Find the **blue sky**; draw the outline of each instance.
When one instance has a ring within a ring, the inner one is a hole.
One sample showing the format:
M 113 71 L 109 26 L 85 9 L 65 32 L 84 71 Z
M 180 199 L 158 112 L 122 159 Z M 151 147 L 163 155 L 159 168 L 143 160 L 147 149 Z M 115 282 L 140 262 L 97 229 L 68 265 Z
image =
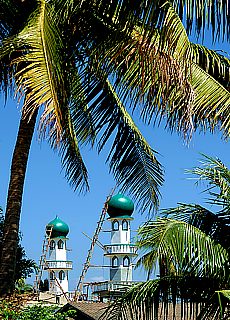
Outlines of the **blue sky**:
M 70 275 L 70 290 L 74 289 L 78 280 L 91 242 L 81 233 L 84 232 L 90 236 L 93 234 L 106 197 L 114 186 L 114 182 L 112 176 L 108 174 L 108 167 L 105 163 L 105 154 L 98 156 L 96 151 L 84 149 L 83 154 L 89 171 L 91 192 L 84 196 L 73 192 L 64 177 L 64 172 L 61 172 L 60 160 L 57 154 L 52 151 L 46 141 L 39 142 L 37 131 L 34 137 L 29 159 L 24 191 L 20 228 L 23 235 L 23 244 L 29 257 L 38 261 L 41 254 L 42 244 L 44 236 L 45 225 L 57 215 L 70 226 L 69 241 L 69 259 L 73 261 L 74 269 Z M 194 185 L 194 181 L 189 180 L 184 170 L 198 165 L 201 158 L 200 153 L 218 157 L 230 168 L 230 144 L 223 140 L 220 133 L 214 134 L 195 134 L 188 146 L 177 134 L 171 134 L 165 131 L 163 127 L 157 128 L 147 127 L 142 124 L 140 127 L 151 147 L 159 152 L 158 160 L 164 165 L 165 175 L 165 182 L 161 190 L 162 197 L 160 208 L 174 207 L 178 202 L 203 203 L 205 195 L 201 193 L 202 189 Z M 1 100 L 0 120 L 0 205 L 5 209 L 11 159 L 16 137 L 20 114 L 16 101 L 9 100 L 5 107 Z M 108 277 L 106 269 L 99 269 L 91 268 L 88 273 L 86 279 L 94 281 L 101 280 Z M 103 251 L 99 248 L 95 248 L 92 264 L 98 265 L 109 264 L 103 257 Z M 145 221 L 147 214 L 135 211 L 134 216 L 133 230 L 137 230 L 138 226 Z M 140 270 L 134 272 L 134 280 L 145 279 L 145 274 Z M 105 244 L 109 242 L 108 233 L 101 232 L 100 241 Z M 228 52 L 230 47 L 226 44 L 215 45 L 215 49 L 223 49 Z M 109 223 L 105 221 L 104 230 L 109 229 Z

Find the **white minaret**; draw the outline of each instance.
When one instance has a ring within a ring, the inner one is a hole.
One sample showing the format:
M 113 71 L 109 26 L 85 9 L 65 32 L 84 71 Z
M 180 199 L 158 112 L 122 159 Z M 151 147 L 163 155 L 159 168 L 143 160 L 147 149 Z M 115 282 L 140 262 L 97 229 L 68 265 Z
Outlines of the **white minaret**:
M 110 258 L 110 281 L 115 282 L 132 282 L 132 271 L 133 267 L 132 262 L 133 257 L 137 255 L 137 247 L 131 243 L 131 231 L 130 224 L 133 219 L 131 216 L 134 209 L 134 205 L 132 201 L 127 197 L 121 194 L 117 194 L 111 198 L 108 204 L 108 209 L 107 211 L 110 217 L 108 219 L 111 223 L 111 244 L 105 246 L 105 251 L 104 255 Z
M 69 231 L 68 225 L 56 216 L 56 218 L 49 223 L 47 227 L 53 226 L 50 240 L 50 244 L 47 256 L 47 260 L 48 268 L 47 268 L 49 279 L 49 292 L 53 293 L 57 295 L 62 293 L 60 286 L 56 283 L 60 284 L 64 292 L 69 292 L 68 283 L 68 274 L 72 267 L 72 261 L 67 260 L 67 242 L 68 238 L 66 237 Z

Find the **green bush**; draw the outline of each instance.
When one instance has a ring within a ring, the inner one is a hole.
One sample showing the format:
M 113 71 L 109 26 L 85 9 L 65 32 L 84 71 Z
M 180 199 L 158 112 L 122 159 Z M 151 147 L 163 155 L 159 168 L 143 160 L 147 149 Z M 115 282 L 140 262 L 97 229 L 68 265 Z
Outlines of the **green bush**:
M 12 305 L 12 303 L 10 303 L 2 302 L 0 306 L 0 319 L 5 320 L 66 320 L 68 316 L 73 316 L 77 313 L 73 310 L 62 314 L 55 314 L 55 311 L 57 311 L 57 306 L 48 306 L 40 305 L 38 304 L 33 306 L 27 307 L 22 310 L 19 310 Z
M 1 301 L 0 304 L 0 319 L 9 320 L 15 320 L 19 319 L 17 317 L 20 311 L 19 306 L 11 302 Z

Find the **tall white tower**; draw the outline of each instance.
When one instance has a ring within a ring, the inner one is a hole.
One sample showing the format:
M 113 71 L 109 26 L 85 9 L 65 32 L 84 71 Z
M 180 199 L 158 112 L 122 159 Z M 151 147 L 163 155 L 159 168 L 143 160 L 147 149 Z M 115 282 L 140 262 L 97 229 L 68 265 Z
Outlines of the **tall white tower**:
M 57 284 L 58 281 L 64 292 L 68 292 L 69 288 L 68 287 L 68 274 L 72 267 L 72 261 L 67 260 L 67 239 L 68 241 L 67 235 L 69 231 L 68 225 L 56 216 L 55 219 L 48 223 L 47 227 L 53 226 L 51 236 L 50 244 L 47 257 L 47 261 L 48 267 L 47 269 L 49 277 L 49 292 L 53 293 L 57 295 L 62 293 L 61 288 Z
M 105 251 L 104 255 L 110 258 L 110 281 L 118 283 L 131 282 L 132 280 L 132 273 L 133 265 L 132 263 L 133 257 L 137 255 L 137 247 L 131 243 L 131 231 L 130 224 L 133 219 L 131 216 L 134 209 L 134 205 L 132 201 L 127 197 L 121 194 L 117 194 L 111 198 L 109 202 L 107 211 L 109 215 L 108 221 L 111 221 L 111 244 L 105 246 Z

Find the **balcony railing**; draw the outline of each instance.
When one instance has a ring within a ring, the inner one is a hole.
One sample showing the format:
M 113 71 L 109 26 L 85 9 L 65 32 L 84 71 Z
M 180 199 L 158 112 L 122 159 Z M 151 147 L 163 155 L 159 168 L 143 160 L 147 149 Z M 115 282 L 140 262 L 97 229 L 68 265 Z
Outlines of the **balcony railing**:
M 120 253 L 123 254 L 131 254 L 136 255 L 137 253 L 137 247 L 135 245 L 129 244 L 120 244 L 116 245 L 106 245 L 104 246 L 105 250 L 105 255 L 111 255 Z
M 72 261 L 47 261 L 47 268 L 54 269 L 72 269 Z
M 109 281 L 104 281 L 106 282 L 101 282 L 93 284 L 92 291 L 96 293 L 96 292 L 109 291 L 124 291 L 124 292 L 129 288 L 141 282 L 136 281 L 121 281 L 117 282 Z

